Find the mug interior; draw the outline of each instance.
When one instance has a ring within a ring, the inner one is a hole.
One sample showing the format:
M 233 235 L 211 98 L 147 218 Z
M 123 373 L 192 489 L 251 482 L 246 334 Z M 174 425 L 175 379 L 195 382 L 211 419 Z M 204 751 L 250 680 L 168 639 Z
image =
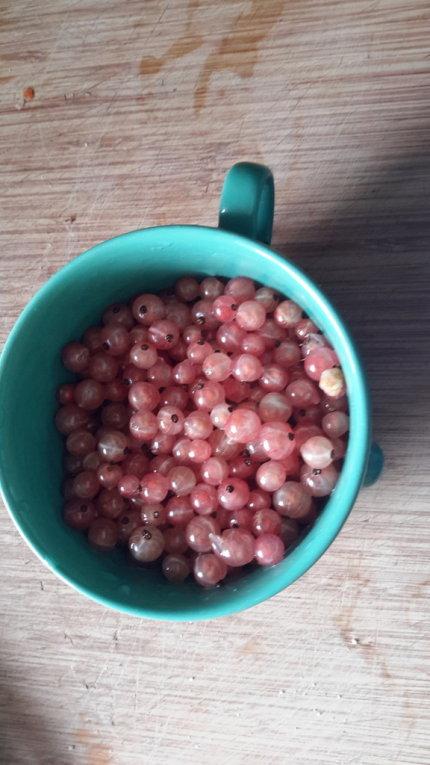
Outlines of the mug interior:
M 364 376 L 353 342 L 337 313 L 317 287 L 299 269 L 264 246 L 239 236 L 215 229 L 193 226 L 168 226 L 133 232 L 102 243 L 75 259 L 50 279 L 27 306 L 12 331 L 2 354 L 0 370 L 0 474 L 4 499 L 17 526 L 33 550 L 55 573 L 84 594 L 108 606 L 136 615 L 175 620 L 192 620 L 208 618 L 242 610 L 275 594 L 299 577 L 320 557 L 339 531 L 351 508 L 363 479 L 369 443 L 369 404 Z M 90 548 L 84 535 L 65 526 L 61 518 L 62 439 L 54 427 L 55 393 L 58 385 L 71 379 L 60 363 L 60 350 L 65 343 L 80 336 L 89 325 L 98 323 L 103 309 L 109 303 L 125 300 L 142 291 L 155 291 L 171 285 L 180 276 L 184 274 L 233 276 L 246 275 L 297 301 L 328 337 L 338 353 L 347 381 L 350 409 L 350 435 L 344 466 L 336 488 L 313 527 L 299 544 L 276 567 L 250 570 L 231 578 L 221 587 L 206 591 L 191 581 L 178 586 L 168 583 L 156 568 L 141 569 L 130 563 L 122 550 L 107 555 Z

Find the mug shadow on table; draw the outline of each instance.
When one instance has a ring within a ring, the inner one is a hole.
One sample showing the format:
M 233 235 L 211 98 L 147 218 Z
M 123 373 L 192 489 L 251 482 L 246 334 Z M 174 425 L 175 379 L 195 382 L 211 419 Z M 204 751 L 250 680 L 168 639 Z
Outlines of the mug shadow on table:
M 406 154 L 392 161 L 379 161 L 384 170 L 376 178 L 373 167 L 367 174 L 363 167 L 355 183 L 353 178 L 345 202 L 335 209 L 331 218 L 287 232 L 289 244 L 276 244 L 287 239 L 282 220 L 277 221 L 274 246 L 316 280 L 337 306 L 348 324 L 357 342 L 367 369 L 373 402 L 375 436 L 386 453 L 391 469 L 402 471 L 402 466 L 395 463 L 400 451 L 393 448 L 393 460 L 390 464 L 391 443 L 396 439 L 412 436 L 425 437 L 425 417 L 430 418 L 430 388 L 426 369 L 430 358 L 430 228 L 429 204 L 430 194 L 430 154 L 428 144 L 425 151 Z M 407 416 L 398 416 L 403 406 L 407 407 Z

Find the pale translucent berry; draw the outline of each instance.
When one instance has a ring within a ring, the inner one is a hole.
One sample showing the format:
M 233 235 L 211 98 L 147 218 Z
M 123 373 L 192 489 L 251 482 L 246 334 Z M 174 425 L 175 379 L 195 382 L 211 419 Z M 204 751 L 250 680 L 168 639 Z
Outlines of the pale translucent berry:
M 279 392 L 270 392 L 263 395 L 258 406 L 258 412 L 261 419 L 264 422 L 276 421 L 281 422 L 287 422 L 291 416 L 292 412 L 292 407 L 285 395 Z
M 221 382 L 227 379 L 231 373 L 232 363 L 230 358 L 226 354 L 221 352 L 217 353 L 215 352 L 205 357 L 202 366 L 202 373 L 210 380 Z
M 154 365 L 158 359 L 157 349 L 151 344 L 145 342 L 143 343 L 133 345 L 129 353 L 129 357 L 130 363 L 140 369 L 148 369 Z
M 330 412 L 325 415 L 322 420 L 322 427 L 325 433 L 331 438 L 339 438 L 349 431 L 349 417 L 343 411 L 333 411 L 335 412 Z
M 309 439 L 301 446 L 300 451 L 304 461 L 308 465 L 313 468 L 325 468 L 333 462 L 334 454 L 333 445 L 331 441 L 324 436 L 314 436 Z
M 269 508 L 271 503 L 271 497 L 269 493 L 264 491 L 260 489 L 251 490 L 248 501 L 247 506 L 253 513 L 264 508 Z
M 274 314 L 274 319 L 281 327 L 286 328 L 294 327 L 302 318 L 302 310 L 297 304 L 290 300 L 283 300 L 276 308 Z
M 252 462 L 250 458 L 242 453 L 231 461 L 229 465 L 230 475 L 234 477 L 244 479 L 248 479 L 255 474 L 256 470 L 256 464 Z
M 238 567 L 246 565 L 252 561 L 254 557 L 254 538 L 250 531 L 244 528 L 230 528 L 223 531 L 221 535 L 211 534 L 211 541 L 212 549 L 216 556 L 222 560 L 229 566 L 234 567 Z
M 167 580 L 175 584 L 178 584 L 182 582 L 188 577 L 191 572 L 190 566 L 187 560 L 183 555 L 177 554 L 169 554 L 164 557 L 162 563 L 162 570 L 164 575 Z
M 248 485 L 243 479 L 229 477 L 221 483 L 218 489 L 218 500 L 220 505 L 224 508 L 232 511 L 243 507 L 248 503 L 250 493 Z
M 246 446 L 245 452 L 246 456 L 249 456 L 253 463 L 261 463 L 267 461 L 269 458 L 269 456 L 263 447 L 260 437 L 259 439 L 253 442 L 249 442 Z
M 225 294 L 233 296 L 239 304 L 245 301 L 254 299 L 255 295 L 255 286 L 251 279 L 242 276 L 240 277 L 234 277 L 228 281 L 225 287 Z
M 338 366 L 324 371 L 323 371 L 319 380 L 319 386 L 326 395 L 332 398 L 339 398 L 344 396 L 346 392 L 346 388 L 345 379 L 342 371 Z
M 104 400 L 104 389 L 102 384 L 94 379 L 84 379 L 75 385 L 74 396 L 74 400 L 79 407 L 88 411 L 92 411 L 100 407 Z
M 191 439 L 207 439 L 213 431 L 212 416 L 213 413 L 217 407 L 212 411 L 210 416 L 206 411 L 200 410 L 192 412 L 184 419 L 184 432 L 186 436 Z M 220 407 L 225 407 L 226 405 L 221 404 Z
M 236 316 L 236 321 L 239 326 L 248 332 L 256 331 L 262 327 L 266 319 L 266 311 L 262 303 L 255 300 L 247 300 L 239 305 Z
M 142 488 L 140 492 L 145 502 L 149 504 L 160 503 L 166 498 L 169 488 L 169 479 L 165 476 L 159 473 L 148 473 L 143 476 L 140 483 Z
M 275 534 L 267 533 L 258 537 L 255 541 L 255 559 L 258 564 L 264 566 L 271 566 L 280 562 L 284 556 L 285 550 L 284 544 L 281 538 Z
M 185 537 L 189 547 L 193 550 L 199 553 L 208 552 L 211 550 L 210 534 L 219 534 L 220 529 L 219 525 L 215 519 L 211 517 L 197 516 L 190 520 L 185 529 Z
M 293 367 L 299 363 L 301 358 L 300 348 L 293 340 L 287 339 L 276 344 L 273 353 L 273 361 L 278 365 L 286 369 Z
M 316 381 L 319 381 L 323 372 L 339 364 L 338 358 L 335 352 L 331 348 L 325 347 L 321 347 L 310 352 L 306 357 L 304 361 L 304 368 L 309 378 Z
M 205 516 L 205 515 L 209 515 L 216 510 L 218 503 L 217 491 L 215 487 L 205 483 L 198 483 L 192 490 L 190 496 L 190 502 L 192 507 L 197 514 Z
M 123 513 L 126 508 L 126 500 L 121 496 L 116 488 L 110 490 L 102 489 L 99 494 L 96 502 L 98 513 L 103 516 L 110 519 L 115 520 Z
M 263 371 L 263 367 L 259 358 L 251 354 L 240 354 L 233 363 L 232 370 L 233 375 L 239 382 L 253 382 L 260 378 Z
M 119 516 L 116 522 L 117 524 L 118 540 L 120 544 L 126 544 L 128 541 L 131 534 L 137 527 L 141 525 L 141 519 L 138 511 L 129 509 Z
M 196 483 L 196 477 L 194 471 L 190 468 L 186 466 L 179 466 L 171 468 L 167 477 L 169 482 L 169 488 L 176 496 L 181 497 L 190 494 Z
M 166 309 L 164 304 L 160 297 L 148 293 L 144 293 L 135 298 L 132 305 L 132 313 L 134 317 L 139 323 L 149 327 L 151 324 L 164 318 Z
M 88 540 L 93 546 L 103 551 L 108 551 L 114 549 L 118 541 L 118 533 L 117 526 L 115 522 L 106 518 L 96 518 L 91 524 L 88 531 Z
M 159 402 L 161 407 L 172 406 L 182 410 L 186 407 L 188 400 L 188 395 L 187 390 L 180 386 L 172 385 L 160 391 L 160 397 Z
M 301 470 L 300 480 L 311 496 L 318 497 L 328 496 L 333 490 L 336 484 L 338 477 L 338 473 L 336 469 L 332 464 L 325 468 L 321 469 L 312 468 L 305 464 Z
M 205 298 L 196 302 L 192 307 L 191 312 L 192 320 L 199 326 L 206 329 L 215 328 L 218 324 L 218 320 L 213 312 L 213 301 Z
M 224 579 L 227 573 L 227 565 L 220 559 L 212 553 L 205 553 L 197 556 L 194 562 L 194 570 L 193 568 L 194 577 L 197 583 L 204 587 L 214 587 L 223 579 Z
M 117 487 L 120 494 L 126 498 L 130 498 L 140 492 L 140 480 L 137 476 L 130 474 L 126 474 L 121 477 L 117 483 Z
M 224 427 L 224 431 L 227 437 L 236 442 L 245 444 L 258 438 L 261 428 L 261 421 L 258 415 L 254 412 L 248 409 L 238 409 L 232 412 Z
M 91 524 L 94 520 L 96 516 L 96 508 L 92 502 L 83 500 L 78 498 L 75 498 L 65 503 L 63 511 L 63 517 L 66 524 L 75 529 L 82 531 L 88 529 Z
M 164 319 L 150 325 L 149 330 L 149 338 L 152 344 L 159 350 L 169 350 L 178 342 L 180 333 L 177 325 L 169 319 Z
M 171 468 L 176 465 L 176 460 L 172 455 L 168 454 L 159 454 L 153 458 L 149 464 L 149 472 L 159 472 L 162 474 L 167 476 Z
M 170 434 L 164 433 L 160 431 L 155 435 L 151 441 L 150 446 L 150 450 L 153 455 L 169 455 L 173 448 L 175 441 L 175 436 Z
M 221 324 L 216 333 L 216 340 L 226 353 L 239 351 L 246 332 L 235 323 L 224 323 L 226 324 Z
M 75 456 L 83 457 L 93 451 L 96 444 L 96 439 L 91 433 L 83 429 L 81 430 L 76 430 L 69 434 L 66 441 L 66 448 L 69 453 Z
M 212 452 L 212 448 L 209 442 L 205 440 L 201 439 L 195 439 L 191 441 L 188 452 L 188 457 L 191 462 L 197 464 L 201 464 L 208 460 L 211 456 Z
M 288 381 L 288 372 L 280 366 L 273 364 L 265 366 L 259 380 L 259 385 L 264 391 L 271 392 L 279 392 L 284 390 Z
M 280 342 L 285 339 L 285 332 L 272 318 L 268 318 L 263 325 L 259 331 L 259 334 L 263 337 L 266 347 L 266 351 L 274 348 L 278 342 Z
M 240 349 L 246 354 L 250 354 L 259 357 L 263 355 L 265 351 L 265 343 L 263 337 L 257 332 L 249 332 L 242 338 Z
M 100 351 L 91 356 L 88 364 L 87 371 L 88 377 L 100 383 L 105 383 L 113 381 L 118 372 L 118 360 L 103 351 Z M 76 391 L 75 393 L 75 401 L 76 399 Z
M 187 349 L 187 357 L 192 363 L 196 365 L 200 365 L 204 362 L 205 358 L 212 354 L 213 349 L 211 344 L 202 339 L 190 344 Z
M 176 281 L 175 286 L 175 293 L 178 298 L 187 302 L 192 302 L 199 297 L 200 293 L 200 286 L 197 280 L 193 277 L 185 276 L 187 277 L 182 277 Z
M 141 507 L 140 513 L 141 521 L 145 525 L 152 525 L 157 527 L 164 526 L 167 521 L 167 509 L 160 503 L 156 503 L 152 504 L 146 504 Z
M 221 457 L 228 461 L 233 459 L 241 453 L 242 449 L 240 442 L 235 441 L 227 436 L 224 432 L 218 430 L 213 432 L 209 438 L 209 442 L 211 446 L 213 455 Z
M 302 355 L 304 359 L 311 353 L 315 350 L 319 349 L 328 345 L 326 338 L 322 334 L 318 333 L 309 333 L 304 341 L 301 346 Z
M 304 378 L 295 380 L 288 385 L 286 389 L 286 396 L 293 407 L 301 409 L 314 404 L 319 404 L 320 398 L 318 391 L 313 382 Z
M 176 496 L 170 498 L 167 503 L 166 510 L 167 508 L 167 521 L 173 526 L 184 526 L 194 517 L 194 512 L 190 502 L 189 496 L 184 496 L 180 497 Z
M 85 345 L 77 342 L 72 342 L 63 347 L 62 353 L 62 362 L 65 368 L 74 373 L 81 373 L 86 370 L 90 359 L 90 351 Z
M 102 346 L 103 350 L 110 355 L 115 356 L 123 356 L 129 348 L 131 342 L 128 330 L 124 326 L 112 324 L 104 327 L 101 331 L 100 337 L 102 342 Z
M 270 460 L 260 465 L 257 471 L 255 480 L 259 487 L 265 491 L 270 492 L 274 492 L 282 486 L 286 478 L 286 470 L 281 462 L 278 462 L 274 460 Z
M 122 469 L 118 464 L 102 463 L 96 470 L 99 483 L 104 488 L 108 489 L 112 489 L 116 487 L 119 481 L 123 474 Z
M 203 279 L 200 285 L 200 293 L 203 298 L 207 298 L 213 301 L 217 298 L 223 294 L 224 288 L 224 283 L 218 278 L 209 276 Z
M 158 431 L 158 427 L 159 425 L 157 417 L 151 412 L 142 409 L 131 416 L 129 426 L 130 432 L 134 439 L 141 442 L 146 441 L 150 441 L 155 436 Z
M 214 299 L 213 308 L 213 312 L 218 321 L 222 323 L 222 324 L 231 322 L 235 319 L 238 307 L 235 297 L 230 295 L 222 295 Z
M 219 382 L 209 381 L 205 383 L 201 383 L 201 388 L 199 384 L 193 395 L 193 398 L 196 408 L 210 412 L 214 407 L 224 401 L 225 393 L 223 388 Z
M 294 519 L 298 519 L 306 516 L 311 507 L 312 503 L 311 496 L 307 493 L 302 485 L 295 481 L 288 481 L 273 494 L 273 504 L 275 508 L 280 514 Z
M 302 342 L 312 333 L 319 332 L 317 327 L 312 320 L 308 318 L 304 318 L 297 323 L 294 328 L 294 333 L 300 342 Z
M 237 404 L 241 403 L 249 397 L 251 391 L 249 383 L 243 382 L 233 378 L 229 378 L 223 383 L 224 393 L 226 400 Z
M 149 383 L 151 383 L 158 388 L 170 386 L 173 380 L 172 368 L 167 364 L 165 360 L 159 358 L 154 365 L 149 368 L 147 372 L 147 379 Z
M 184 463 L 188 462 L 188 456 L 191 440 L 187 438 L 181 438 L 175 442 L 172 449 L 172 454 L 175 459 L 180 463 Z
M 203 463 L 201 467 L 201 477 L 204 482 L 212 486 L 218 486 L 228 477 L 228 466 L 226 461 L 220 457 L 211 457 Z
M 154 384 L 142 381 L 139 381 L 132 384 L 129 390 L 128 397 L 129 403 L 134 409 L 141 410 L 146 410 L 153 411 L 160 401 L 160 395 L 158 390 Z
M 184 423 L 184 417 L 183 413 L 179 408 L 172 406 L 165 406 L 160 408 L 157 415 L 159 430 L 163 433 L 170 435 L 177 435 L 182 432 Z
M 174 367 L 172 372 L 173 380 L 177 385 L 188 385 L 193 383 L 196 378 L 200 368 L 189 359 L 185 359 L 180 362 Z
M 191 324 L 184 328 L 182 335 L 184 342 L 188 345 L 192 345 L 198 343 L 199 340 L 202 340 L 202 331 L 197 325 Z
M 120 431 L 114 430 L 105 430 L 99 439 L 98 444 L 98 451 L 105 462 L 121 462 L 126 456 L 128 452 L 128 443 L 127 436 Z
M 256 537 L 267 533 L 280 535 L 281 531 L 281 517 L 275 510 L 268 508 L 263 508 L 263 509 L 256 511 L 252 516 L 251 530 Z
M 275 309 L 279 302 L 279 294 L 272 289 L 268 287 L 262 287 L 257 289 L 255 295 L 255 300 L 263 305 L 264 308 L 267 313 L 272 313 Z
M 259 440 L 266 455 L 270 458 L 276 460 L 281 460 L 291 454 L 296 449 L 294 432 L 288 423 L 274 421 L 265 423 L 260 430 Z
M 133 530 L 128 540 L 128 545 L 130 553 L 135 560 L 140 563 L 149 563 L 158 559 L 164 551 L 164 538 L 162 533 L 157 527 L 151 526 L 139 526 Z

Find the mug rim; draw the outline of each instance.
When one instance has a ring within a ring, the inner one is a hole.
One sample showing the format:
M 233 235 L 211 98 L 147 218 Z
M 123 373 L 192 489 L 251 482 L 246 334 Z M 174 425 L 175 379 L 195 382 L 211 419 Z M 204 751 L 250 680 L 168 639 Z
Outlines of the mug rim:
M 7 368 L 8 357 L 12 353 L 15 340 L 31 318 L 32 314 L 43 305 L 44 299 L 88 259 L 126 239 L 139 241 L 145 236 L 168 233 L 174 236 L 205 233 L 220 241 L 221 237 L 232 246 L 251 249 L 254 257 L 263 257 L 304 289 L 324 316 L 342 342 L 341 357 L 342 365 L 350 369 L 354 392 L 348 392 L 352 426 L 346 456 L 340 473 L 338 485 L 343 483 L 344 501 L 336 508 L 336 488 L 314 525 L 283 560 L 291 562 L 284 572 L 278 568 L 278 576 L 265 585 L 257 585 L 250 592 L 243 593 L 240 604 L 227 602 L 209 603 L 191 613 L 173 609 L 166 611 L 126 604 L 114 593 L 110 598 L 101 595 L 63 571 L 52 555 L 48 554 L 32 539 L 29 529 L 25 528 L 13 508 L 13 498 L 4 469 L 2 454 L 0 449 L 0 491 L 7 510 L 20 534 L 39 559 L 61 579 L 80 593 L 109 608 L 132 615 L 170 621 L 187 621 L 204 620 L 236 613 L 258 604 L 280 592 L 299 578 L 318 561 L 336 537 L 351 511 L 364 477 L 370 442 L 370 400 L 361 361 L 353 340 L 344 322 L 329 299 L 313 280 L 298 267 L 266 245 L 241 235 L 210 226 L 172 224 L 164 226 L 155 226 L 124 233 L 96 244 L 64 265 L 43 284 L 24 307 L 8 336 L 0 356 L 0 387 Z

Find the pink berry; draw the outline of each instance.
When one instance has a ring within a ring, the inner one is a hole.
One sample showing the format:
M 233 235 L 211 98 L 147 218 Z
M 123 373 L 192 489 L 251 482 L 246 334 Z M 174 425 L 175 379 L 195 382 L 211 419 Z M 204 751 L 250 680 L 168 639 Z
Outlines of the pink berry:
M 156 503 L 152 504 L 146 504 L 141 507 L 140 514 L 141 522 L 145 525 L 150 525 L 158 527 L 166 525 L 167 519 L 167 509 L 160 503 Z
M 140 442 L 149 441 L 153 438 L 158 431 L 159 424 L 156 416 L 151 411 L 141 410 L 132 415 L 130 419 L 129 428 L 130 432 L 134 439 Z
M 185 524 L 180 524 L 167 528 L 164 532 L 165 552 L 171 554 L 184 554 L 188 549 L 188 544 L 185 538 Z M 188 515 L 188 520 L 192 518 L 192 513 Z
M 69 434 L 66 441 L 66 448 L 69 453 L 75 456 L 83 457 L 93 451 L 96 443 L 96 440 L 94 436 L 86 430 L 82 429 L 83 430 L 76 430 Z
M 264 340 L 261 335 L 256 332 L 248 332 L 243 338 L 241 342 L 240 350 L 246 354 L 250 354 L 259 357 L 263 355 L 265 351 L 265 344 Z
M 326 347 L 322 347 L 314 350 L 309 353 L 304 360 L 304 368 L 309 378 L 316 381 L 320 380 L 322 374 L 325 370 L 330 369 L 339 363 L 336 353 L 330 348 Z
M 211 457 L 212 451 L 211 445 L 205 440 L 199 439 L 195 439 L 191 441 L 190 446 L 188 452 L 188 458 L 192 463 L 201 464 L 208 460 Z
M 273 504 L 278 513 L 294 519 L 298 519 L 304 517 L 310 510 L 312 502 L 310 495 L 306 492 L 304 488 L 300 483 L 293 481 L 288 481 L 273 494 Z
M 203 298 L 207 298 L 211 300 L 214 300 L 223 294 L 224 289 L 224 285 L 222 281 L 218 278 L 209 276 L 203 279 L 200 285 L 200 292 Z
M 169 481 L 167 477 L 159 473 L 148 473 L 141 478 L 141 494 L 145 502 L 149 504 L 159 503 L 163 501 L 167 495 L 169 488 Z
M 272 421 L 264 424 L 260 430 L 259 439 L 263 449 L 267 456 L 275 460 L 280 460 L 286 457 L 293 452 L 296 447 L 294 434 L 290 425 L 283 422 Z
M 287 422 L 291 416 L 292 412 L 292 407 L 285 395 L 279 392 L 268 392 L 261 399 L 258 406 L 258 412 L 261 419 L 264 422 L 276 421 L 281 422 Z
M 184 466 L 178 466 L 172 468 L 167 476 L 170 490 L 177 496 L 180 497 L 190 494 L 196 483 L 196 477 L 194 472 L 191 468 Z
M 74 373 L 81 373 L 86 370 L 90 359 L 90 352 L 86 346 L 80 343 L 72 342 L 64 346 L 62 353 L 62 361 L 65 368 Z
M 139 563 L 149 563 L 155 561 L 162 555 L 164 548 L 164 538 L 162 532 L 157 528 L 153 526 L 138 526 L 131 534 L 128 540 L 128 544 L 129 550 L 133 558 Z
M 202 328 L 208 329 L 216 327 L 218 323 L 218 321 L 213 312 L 213 301 L 205 298 L 204 299 L 197 301 L 193 306 L 191 310 L 191 314 L 193 322 Z
M 274 364 L 270 364 L 265 366 L 259 380 L 260 387 L 265 391 L 270 392 L 279 392 L 285 389 L 288 381 L 288 374 L 285 369 Z
M 96 510 L 94 505 L 92 502 L 76 498 L 65 503 L 63 511 L 63 517 L 66 524 L 77 530 L 83 531 L 89 528 L 89 527 L 96 517 Z
M 263 534 L 273 534 L 280 535 L 281 531 L 281 516 L 275 511 L 268 508 L 263 508 L 263 509 L 256 511 L 252 516 L 251 530 L 256 537 L 260 536 Z
M 192 490 L 190 496 L 190 503 L 195 512 L 202 516 L 209 515 L 216 510 L 218 503 L 218 497 L 216 488 L 206 483 L 198 483 Z
M 235 277 L 228 281 L 225 287 L 225 294 L 233 296 L 239 304 L 245 301 L 254 299 L 255 295 L 255 286 L 251 279 L 247 277 Z
M 164 557 L 162 563 L 162 570 L 164 575 L 167 580 L 175 584 L 183 582 L 190 574 L 190 567 L 187 560 L 183 555 L 177 554 L 169 554 Z
M 148 327 L 155 322 L 163 319 L 165 315 L 165 306 L 162 300 L 157 296 L 152 294 L 144 293 L 135 298 L 132 305 L 132 313 L 135 319 L 141 324 Z
M 129 357 L 130 363 L 140 369 L 148 369 L 153 366 L 158 361 L 158 356 L 156 348 L 152 345 L 146 342 L 133 345 L 129 353 Z
M 256 331 L 262 327 L 266 319 L 266 311 L 262 303 L 255 300 L 247 300 L 240 304 L 236 316 L 236 321 L 239 326 L 249 332 Z
M 141 381 L 139 381 L 132 384 L 129 390 L 128 397 L 129 403 L 134 409 L 141 410 L 146 410 L 153 411 L 160 401 L 160 395 L 156 387 L 152 383 Z
M 100 383 L 105 383 L 113 381 L 117 374 L 118 370 L 118 360 L 104 352 L 100 351 L 92 356 L 89 361 L 87 371 L 88 377 Z
M 167 503 L 166 510 L 167 508 L 167 521 L 173 526 L 184 526 L 194 517 L 194 512 L 190 502 L 189 496 L 184 496 L 180 497 L 176 496 L 170 498 Z
M 264 566 L 271 566 L 280 562 L 283 558 L 285 550 L 284 544 L 281 538 L 275 534 L 267 533 L 258 537 L 255 541 L 255 559 L 258 564 Z
M 214 407 L 210 413 L 210 421 L 216 428 L 223 429 L 233 410 L 233 406 L 226 403 L 222 403 Z M 195 416 L 196 412 L 187 418 Z
M 219 352 L 221 353 L 213 353 L 205 357 L 202 366 L 202 370 L 205 376 L 210 380 L 221 382 L 228 378 L 231 372 L 232 364 L 230 359 L 225 353 Z
M 245 409 L 235 409 L 231 414 L 225 425 L 224 430 L 227 437 L 236 442 L 245 443 L 255 440 L 259 435 L 261 428 L 261 420 L 255 412 Z
M 178 363 L 173 369 L 172 373 L 173 381 L 178 385 L 188 385 L 193 383 L 196 378 L 200 368 L 189 359 L 185 359 Z
M 314 436 L 309 439 L 301 446 L 300 451 L 304 461 L 307 465 L 313 468 L 325 468 L 332 463 L 334 457 L 333 444 L 330 440 L 323 436 Z
M 309 380 L 303 378 L 295 380 L 288 385 L 286 389 L 286 396 L 292 406 L 301 409 L 314 404 L 318 404 L 320 400 L 320 397 L 316 388 L 313 383 Z
M 149 368 L 147 372 L 147 379 L 148 383 L 152 383 L 156 388 L 167 387 L 172 384 L 173 379 L 172 368 L 164 360 L 159 358 L 154 365 Z
M 330 412 L 325 415 L 322 420 L 322 427 L 327 436 L 331 438 L 339 438 L 349 431 L 349 417 L 343 412 L 334 412 Z
M 98 444 L 98 451 L 105 462 L 121 462 L 126 456 L 128 452 L 128 441 L 126 435 L 120 431 L 106 429 L 99 439 Z
M 193 399 L 197 409 L 205 410 L 210 412 L 216 405 L 222 403 L 224 400 L 225 393 L 219 382 L 209 381 L 206 383 L 201 383 L 197 388 L 193 396 Z
M 126 500 L 121 496 L 116 488 L 109 490 L 103 488 L 98 496 L 96 504 L 99 515 L 101 515 L 112 520 L 116 519 L 123 513 L 126 508 Z
M 107 551 L 114 549 L 118 541 L 118 531 L 115 522 L 106 518 L 96 518 L 91 524 L 88 531 L 88 539 L 91 544 L 100 550 Z
M 289 339 L 286 339 L 276 344 L 273 353 L 273 360 L 275 364 L 286 369 L 289 369 L 299 363 L 301 358 L 300 348 L 295 342 Z
M 227 573 L 227 565 L 220 559 L 212 553 L 205 553 L 197 556 L 194 562 L 194 577 L 197 583 L 204 587 L 214 587 L 223 579 L 224 579 Z
M 260 360 L 256 356 L 249 354 L 240 354 L 233 363 L 232 373 L 235 378 L 241 382 L 253 382 L 260 378 L 263 372 L 263 367 Z
M 272 289 L 268 287 L 262 287 L 256 290 L 255 296 L 255 300 L 261 303 L 267 313 L 272 313 L 275 309 L 279 302 L 279 295 Z
M 101 330 L 100 338 L 102 342 L 102 349 L 112 356 L 123 356 L 129 348 L 131 343 L 129 333 L 125 327 L 118 324 L 109 324 Z
M 229 566 L 234 567 L 240 567 L 246 565 L 252 561 L 254 557 L 254 537 L 246 528 L 230 528 L 223 531 L 221 535 L 211 534 L 211 543 L 214 554 Z
M 302 319 L 302 310 L 297 304 L 290 300 L 284 300 L 276 307 L 274 314 L 275 321 L 283 328 L 289 328 L 294 326 Z
M 185 537 L 189 547 L 193 550 L 199 553 L 208 552 L 211 550 L 211 545 L 210 534 L 218 534 L 220 530 L 218 523 L 211 517 L 197 516 L 190 520 L 185 529 Z
M 214 299 L 213 306 L 213 312 L 218 321 L 224 324 L 231 322 L 235 319 L 238 307 L 235 297 L 230 295 L 222 295 Z
M 227 353 L 230 352 L 236 352 L 240 350 L 246 332 L 235 323 L 224 323 L 226 324 L 221 324 L 216 333 L 216 339 L 223 351 Z
M 179 339 L 179 328 L 175 323 L 168 319 L 164 319 L 150 324 L 149 331 L 149 338 L 152 344 L 159 350 L 168 350 L 175 346 Z
M 177 435 L 182 432 L 184 423 L 184 417 L 182 412 L 179 408 L 171 406 L 165 406 L 160 408 L 157 415 L 159 430 L 163 433 L 170 435 Z
M 228 474 L 228 466 L 226 461 L 220 457 L 211 457 L 203 463 L 201 467 L 201 475 L 204 482 L 212 486 L 218 486 L 225 480 Z
M 195 278 L 186 276 L 186 277 L 179 278 L 175 284 L 175 293 L 179 299 L 188 302 L 193 302 L 200 294 L 200 286 L 198 282 Z
M 271 503 L 271 497 L 269 493 L 259 489 L 257 489 L 250 492 L 248 501 L 247 506 L 253 513 L 264 508 L 269 508 Z
M 322 469 L 312 468 L 306 464 L 302 466 L 300 479 L 303 485 L 310 494 L 315 497 L 321 497 L 328 496 L 333 490 L 336 484 L 338 477 L 337 471 L 332 464 Z
M 219 485 L 218 492 L 218 500 L 221 506 L 225 509 L 233 511 L 243 507 L 248 503 L 250 493 L 248 485 L 243 479 L 233 478 L 230 477 L 225 480 Z
M 212 354 L 213 349 L 211 344 L 202 339 L 190 344 L 187 349 L 187 356 L 190 362 L 196 365 L 202 364 L 207 357 Z
M 150 450 L 152 454 L 158 456 L 165 455 L 169 455 L 172 451 L 175 441 L 176 437 L 170 434 L 164 433 L 160 431 L 152 438 L 150 445 Z
M 99 408 L 103 402 L 104 398 L 104 389 L 101 383 L 93 379 L 84 379 L 75 385 L 74 394 L 74 400 L 79 407 L 88 411 L 92 411 Z
M 270 460 L 259 466 L 256 475 L 256 482 L 261 489 L 270 493 L 279 489 L 285 481 L 286 477 L 286 470 L 281 463 L 274 460 Z
M 200 410 L 191 412 L 184 420 L 184 432 L 187 437 L 191 439 L 205 439 L 209 437 L 213 430 L 213 426 L 211 421 L 212 413 L 210 417 L 207 412 Z M 222 407 L 227 405 L 217 405 Z

